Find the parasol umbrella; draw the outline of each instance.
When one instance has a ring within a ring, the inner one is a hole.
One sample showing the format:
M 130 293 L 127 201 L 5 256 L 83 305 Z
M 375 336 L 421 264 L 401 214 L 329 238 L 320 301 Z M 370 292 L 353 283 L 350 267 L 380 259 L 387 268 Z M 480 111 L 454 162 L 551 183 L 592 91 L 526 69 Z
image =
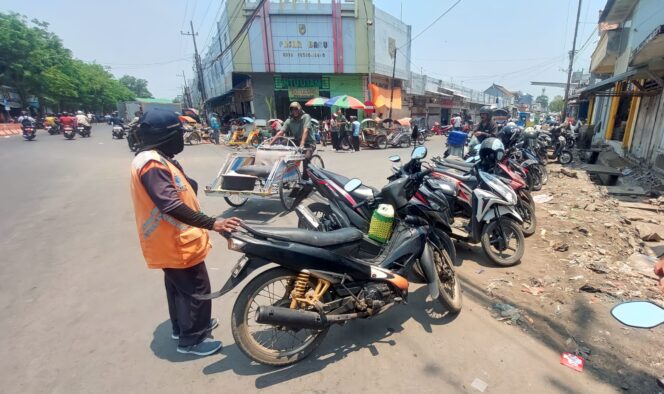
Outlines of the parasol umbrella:
M 305 103 L 305 106 L 324 106 L 327 100 L 329 100 L 329 98 L 323 97 L 317 97 L 311 99 Z
M 325 102 L 325 106 L 329 106 L 330 107 L 334 106 L 343 108 L 362 109 L 366 108 L 363 103 L 357 99 L 351 96 L 345 95 L 337 96 L 331 98 Z
M 188 116 L 181 116 L 183 115 L 179 116 L 179 120 L 182 122 L 189 123 L 198 123 L 194 119 Z
M 406 117 L 398 120 L 396 122 L 403 126 L 408 127 L 410 127 L 410 123 L 411 119 L 410 117 Z

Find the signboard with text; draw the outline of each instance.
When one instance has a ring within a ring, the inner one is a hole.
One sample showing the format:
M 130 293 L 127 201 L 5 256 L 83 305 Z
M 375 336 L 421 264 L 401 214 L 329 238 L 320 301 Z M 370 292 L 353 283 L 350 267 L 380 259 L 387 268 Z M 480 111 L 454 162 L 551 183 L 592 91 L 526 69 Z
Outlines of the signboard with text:
M 330 73 L 334 72 L 332 21 L 329 16 L 317 15 L 271 15 L 272 43 L 276 72 L 297 72 Z

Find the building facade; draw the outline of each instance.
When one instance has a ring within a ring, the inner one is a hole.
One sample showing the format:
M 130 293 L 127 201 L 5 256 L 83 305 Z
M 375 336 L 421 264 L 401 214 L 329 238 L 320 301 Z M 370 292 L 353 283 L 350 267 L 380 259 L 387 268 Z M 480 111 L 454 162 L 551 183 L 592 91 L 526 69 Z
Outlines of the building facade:
M 656 0 L 609 0 L 600 16 L 599 23 L 600 40 L 592 55 L 591 68 L 594 77 L 603 79 L 579 90 L 579 98 L 589 100 L 588 120 L 594 127 L 594 140 L 607 142 L 619 154 L 664 172 L 664 102 L 662 94 L 664 67 L 664 16 L 661 12 L 663 2 Z

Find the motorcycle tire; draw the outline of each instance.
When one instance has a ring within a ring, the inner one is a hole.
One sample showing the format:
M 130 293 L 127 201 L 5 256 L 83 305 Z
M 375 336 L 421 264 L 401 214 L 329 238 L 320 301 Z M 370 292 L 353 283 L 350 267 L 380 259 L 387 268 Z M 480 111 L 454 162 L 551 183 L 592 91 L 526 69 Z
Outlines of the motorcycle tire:
M 279 197 L 283 207 L 288 212 L 292 211 L 295 207 L 295 198 L 289 196 L 294 186 L 301 183 L 301 175 L 300 170 L 296 167 L 296 179 L 292 180 L 288 180 L 284 181 L 282 178 L 279 182 Z
M 536 205 L 532 197 L 532 195 L 528 190 L 522 189 L 517 193 L 519 198 L 525 200 L 532 208 L 534 212 L 536 209 Z
M 401 137 L 399 141 L 399 147 L 402 148 L 407 148 L 411 146 L 411 138 L 408 136 L 403 136 L 405 137 Z
M 541 183 L 542 185 L 546 185 L 548 181 L 548 171 L 546 166 L 540 164 L 539 166 L 541 177 Z
M 386 149 L 388 145 L 386 136 L 381 135 L 377 137 L 376 136 L 375 144 L 374 146 L 379 149 Z
M 529 237 L 535 234 L 537 226 L 537 220 L 533 206 L 527 201 L 519 198 L 516 209 L 518 213 L 522 216 L 523 222 L 521 226 L 524 237 Z
M 446 310 L 452 314 L 457 314 L 461 311 L 462 305 L 461 285 L 459 280 L 454 271 L 454 264 L 447 251 L 438 248 L 432 245 L 433 259 L 439 281 L 439 296 L 437 301 L 441 303 Z
M 345 137 L 339 141 L 339 146 L 342 150 L 347 151 L 351 149 L 351 145 L 347 137 Z
M 256 362 L 266 365 L 282 367 L 296 363 L 310 355 L 321 343 L 329 330 L 329 327 L 321 330 L 311 330 L 311 338 L 302 346 L 289 352 L 265 347 L 258 342 L 249 331 L 249 325 L 256 326 L 252 312 L 253 304 L 257 304 L 256 297 L 265 295 L 260 294 L 264 289 L 272 284 L 274 290 L 274 284 L 285 281 L 290 282 L 295 280 L 297 273 L 278 266 L 268 270 L 255 277 L 241 291 L 233 307 L 231 321 L 231 331 L 236 344 L 247 357 Z M 290 303 L 290 295 L 285 293 L 283 298 L 275 301 L 272 305 L 287 307 Z M 286 331 L 292 331 L 296 334 L 303 330 L 291 330 L 274 326 L 275 333 Z M 266 329 L 271 326 L 265 325 Z
M 189 137 L 186 142 L 190 145 L 196 145 L 200 144 L 202 140 L 200 135 L 196 133 L 192 133 Z
M 560 164 L 565 165 L 571 163 L 573 159 L 573 156 L 571 152 L 567 150 L 563 150 L 560 154 L 558 158 Z
M 229 197 L 225 195 L 224 199 L 228 205 L 232 206 L 230 207 L 238 208 L 244 205 L 248 200 L 248 198 L 246 198 L 238 196 L 232 196 L 238 200 L 233 200 Z
M 426 140 L 423 134 L 419 134 L 416 140 L 416 144 L 419 145 L 424 145 Z
M 72 134 L 64 134 L 64 137 L 68 140 L 73 140 L 75 137 L 75 133 L 70 133 Z
M 531 190 L 534 191 L 540 191 L 542 188 L 542 175 L 538 166 L 532 166 L 534 167 L 530 167 L 528 175 L 530 177 L 531 181 Z
M 483 228 L 481 238 L 481 245 L 488 258 L 497 265 L 505 267 L 514 265 L 519 263 L 525 251 L 525 239 L 522 231 L 520 225 L 513 220 L 502 217 L 489 223 Z M 499 253 L 494 252 L 492 248 L 494 243 L 499 241 L 491 238 L 501 229 L 498 228 L 499 224 L 503 231 L 509 231 L 511 236 L 513 235 L 517 243 L 513 256 L 508 257 L 504 257 Z
M 23 137 L 28 141 L 31 141 L 35 139 L 35 135 L 34 134 L 32 135 L 27 135 Z
M 325 167 L 324 161 L 323 160 L 320 155 L 315 154 L 311 157 L 310 161 L 310 165 L 316 166 L 316 167 L 324 169 Z

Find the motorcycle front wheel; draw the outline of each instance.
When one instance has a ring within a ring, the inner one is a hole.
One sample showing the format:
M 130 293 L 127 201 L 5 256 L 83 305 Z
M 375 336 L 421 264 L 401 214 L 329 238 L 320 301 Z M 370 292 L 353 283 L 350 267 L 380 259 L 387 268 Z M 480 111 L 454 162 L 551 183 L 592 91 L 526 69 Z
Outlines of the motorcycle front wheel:
M 529 237 L 533 235 L 536 231 L 537 223 L 537 219 L 535 213 L 534 208 L 528 201 L 523 199 L 519 196 L 518 202 L 516 208 L 518 212 L 523 218 L 522 230 L 524 237 Z
M 573 159 L 573 156 L 571 152 L 566 150 L 563 150 L 560 154 L 558 158 L 559 162 L 564 165 L 571 163 Z
M 291 292 L 298 274 L 285 268 L 277 267 L 264 272 L 250 281 L 238 296 L 233 308 L 231 322 L 232 335 L 240 350 L 253 361 L 266 365 L 277 366 L 284 366 L 293 364 L 305 358 L 318 347 L 328 332 L 329 327 L 321 330 L 305 329 L 295 329 L 279 326 L 256 323 L 255 318 L 259 306 L 267 306 L 289 307 L 291 302 Z M 310 280 L 306 290 L 313 289 L 313 284 Z
M 431 245 L 433 254 L 434 263 L 439 281 L 439 290 L 440 294 L 438 300 L 450 313 L 455 314 L 459 313 L 462 307 L 462 303 L 461 286 L 459 281 L 455 274 L 453 262 L 446 250 Z
M 512 220 L 503 217 L 493 221 L 484 227 L 481 238 L 481 244 L 483 249 L 491 261 L 500 266 L 511 266 L 517 264 L 522 257 L 525 251 L 525 239 L 522 231 L 519 225 Z

